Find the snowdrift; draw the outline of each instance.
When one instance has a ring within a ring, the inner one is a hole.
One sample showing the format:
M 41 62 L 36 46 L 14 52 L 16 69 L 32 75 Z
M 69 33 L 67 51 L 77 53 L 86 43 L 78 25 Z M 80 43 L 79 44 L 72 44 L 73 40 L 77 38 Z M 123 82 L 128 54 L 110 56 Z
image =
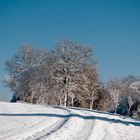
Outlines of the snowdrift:
M 10 103 L 0 102 L 0 140 L 80 140 L 136 140 L 140 140 L 140 121 L 129 118 L 98 111 L 93 111 L 86 109 L 73 108 L 55 107 L 48 107 L 37 105 L 33 105 L 22 103 Z

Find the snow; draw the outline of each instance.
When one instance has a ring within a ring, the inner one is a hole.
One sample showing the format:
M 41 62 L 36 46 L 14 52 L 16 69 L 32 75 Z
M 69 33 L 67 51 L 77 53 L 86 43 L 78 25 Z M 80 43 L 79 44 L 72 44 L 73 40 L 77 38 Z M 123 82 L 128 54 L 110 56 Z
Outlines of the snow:
M 0 140 L 80 140 L 119 140 L 140 140 L 140 121 L 138 120 L 132 119 L 128 117 L 124 117 L 119 115 L 110 114 L 105 112 L 101 112 L 93 110 L 84 109 L 76 108 L 53 107 L 49 106 L 49 107 L 38 105 L 34 105 L 22 103 L 12 103 L 0 102 Z

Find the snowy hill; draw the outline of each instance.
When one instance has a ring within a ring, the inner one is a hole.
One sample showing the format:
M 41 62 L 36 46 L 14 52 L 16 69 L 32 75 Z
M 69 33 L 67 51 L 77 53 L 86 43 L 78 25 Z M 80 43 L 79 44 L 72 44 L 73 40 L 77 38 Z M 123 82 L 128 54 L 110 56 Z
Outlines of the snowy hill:
M 140 121 L 122 117 L 122 116 L 105 113 L 104 112 L 92 111 L 84 109 L 73 108 L 53 107 L 46 107 L 37 105 L 33 105 L 21 103 L 8 103 L 0 102 L 0 140 L 57 140 L 112 140 L 140 140 Z

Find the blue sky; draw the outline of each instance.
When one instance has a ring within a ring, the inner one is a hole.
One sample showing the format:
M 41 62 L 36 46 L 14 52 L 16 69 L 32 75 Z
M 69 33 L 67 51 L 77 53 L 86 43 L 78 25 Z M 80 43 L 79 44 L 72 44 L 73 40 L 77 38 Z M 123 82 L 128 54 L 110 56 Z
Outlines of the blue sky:
M 59 40 L 64 39 L 74 41 L 87 46 L 93 47 L 94 53 L 98 63 L 99 76 L 101 81 L 105 82 L 112 78 L 116 77 L 120 78 L 129 75 L 133 75 L 140 76 L 140 8 L 140 0 L 0 0 L 0 101 L 8 101 L 11 95 L 8 89 L 4 85 L 1 81 L 3 80 L 6 73 L 4 70 L 5 64 L 4 66 L 5 61 L 13 56 L 18 48 L 19 47 L 25 44 L 29 44 L 35 47 L 50 49 L 54 47 Z

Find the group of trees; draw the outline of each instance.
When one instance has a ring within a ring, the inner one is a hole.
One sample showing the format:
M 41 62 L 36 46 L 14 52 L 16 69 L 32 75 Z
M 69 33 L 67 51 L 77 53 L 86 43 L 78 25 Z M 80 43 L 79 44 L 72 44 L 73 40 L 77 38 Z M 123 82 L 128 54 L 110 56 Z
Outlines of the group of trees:
M 45 50 L 41 49 L 35 49 L 30 46 L 25 46 L 21 47 L 17 53 L 10 59 L 6 63 L 6 69 L 9 73 L 5 81 L 8 87 L 12 90 L 14 94 L 14 98 L 23 101 L 33 103 L 48 104 L 61 105 L 68 106 L 66 105 L 76 106 L 80 106 L 81 102 L 86 102 L 90 108 L 93 108 L 93 102 L 98 99 L 97 89 L 99 89 L 99 85 L 98 78 L 95 61 L 92 60 L 92 51 L 91 49 L 69 41 L 60 41 L 53 50 L 49 52 Z
M 13 57 L 6 62 L 6 69 L 8 73 L 5 79 L 6 85 L 10 88 L 13 93 L 13 100 L 18 100 L 27 102 L 32 103 L 44 104 L 49 105 L 72 106 L 85 107 L 87 108 L 113 112 L 125 115 L 129 115 L 139 117 L 140 95 L 140 79 L 130 76 L 121 80 L 112 80 L 107 83 L 107 85 L 104 85 L 99 82 L 95 59 L 91 48 L 83 46 L 73 42 L 67 41 L 60 41 L 53 50 L 49 51 L 44 49 L 40 49 L 34 48 L 28 45 L 21 47 Z
M 128 115 L 136 118 L 140 118 L 140 78 L 133 76 L 127 76 L 121 80 L 117 80 L 117 79 L 109 81 L 106 87 L 112 98 L 114 102 L 114 109 L 116 113 L 124 115 Z

